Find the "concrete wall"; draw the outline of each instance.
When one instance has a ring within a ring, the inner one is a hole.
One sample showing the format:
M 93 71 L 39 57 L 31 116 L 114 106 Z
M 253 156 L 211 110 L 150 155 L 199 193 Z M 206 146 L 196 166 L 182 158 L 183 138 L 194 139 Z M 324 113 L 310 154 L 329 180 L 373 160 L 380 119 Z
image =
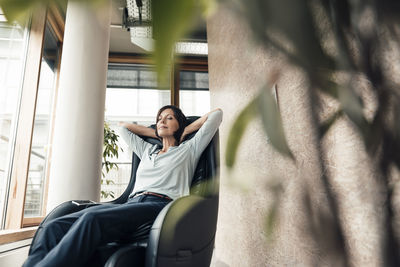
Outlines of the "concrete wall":
M 213 266 L 337 266 L 341 264 L 341 260 L 334 257 L 331 246 L 323 247 L 310 235 L 310 215 L 305 212 L 303 199 L 306 183 L 310 193 L 313 210 L 326 210 L 327 204 L 325 191 L 321 185 L 321 157 L 316 153 L 315 132 L 311 122 L 308 85 L 302 72 L 286 62 L 284 58 L 274 51 L 267 51 L 254 43 L 248 27 L 233 11 L 221 5 L 217 12 L 209 20 L 207 26 L 209 49 L 209 77 L 212 108 L 219 107 L 224 110 L 224 119 L 220 129 L 221 147 L 221 180 L 219 217 Z M 382 204 L 377 197 L 371 197 L 379 194 L 379 188 L 374 181 L 374 172 L 357 133 L 346 121 L 342 120 L 335 124 L 324 141 L 323 145 L 327 152 L 323 157 L 328 167 L 327 171 L 332 177 L 332 189 L 340 200 L 339 209 L 342 214 L 341 218 L 350 251 L 350 261 L 352 266 L 381 266 L 379 220 Z M 229 173 L 224 165 L 227 136 L 234 120 L 243 107 L 251 100 L 273 69 L 282 73 L 277 83 L 280 104 L 287 140 L 297 160 L 295 164 L 272 149 L 258 119 L 251 124 L 240 147 L 240 151 L 234 173 Z M 265 224 L 266 216 L 275 199 L 270 184 L 280 183 L 284 189 L 279 206 L 280 211 L 273 235 L 267 238 Z M 328 98 L 322 105 L 321 116 L 326 116 L 338 106 Z M 329 239 L 330 228 L 326 224 L 326 230 L 316 235 L 324 241 Z

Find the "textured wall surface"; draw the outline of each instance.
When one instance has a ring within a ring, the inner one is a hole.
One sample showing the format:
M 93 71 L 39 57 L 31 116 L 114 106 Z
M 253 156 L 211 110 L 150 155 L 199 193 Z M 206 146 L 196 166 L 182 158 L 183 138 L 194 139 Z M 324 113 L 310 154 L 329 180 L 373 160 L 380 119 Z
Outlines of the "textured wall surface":
M 333 191 L 340 200 L 338 204 L 350 254 L 350 262 L 352 266 L 381 266 L 379 222 L 382 204 L 379 200 L 379 188 L 374 179 L 374 174 L 359 137 L 346 120 L 337 122 L 324 139 L 325 155 L 319 155 L 314 141 L 315 131 L 312 126 L 308 93 L 308 85 L 303 73 L 286 62 L 283 57 L 272 51 L 266 51 L 252 41 L 252 37 L 245 23 L 229 9 L 222 6 L 208 21 L 207 26 L 209 49 L 209 71 L 211 102 L 212 107 L 221 107 L 224 112 L 224 119 L 220 129 L 221 145 L 221 180 L 219 217 L 213 265 L 218 267 L 227 266 L 339 266 L 341 261 L 332 256 L 332 250 L 328 242 L 325 248 L 310 235 L 310 222 L 314 219 L 305 211 L 303 198 L 306 186 L 310 196 L 313 209 L 324 210 L 327 206 L 326 195 L 321 183 L 321 161 L 325 160 Z M 287 140 L 297 160 L 295 163 L 274 151 L 264 133 L 259 119 L 250 124 L 242 141 L 234 172 L 230 173 L 224 165 L 227 136 L 234 120 L 243 107 L 250 101 L 267 79 L 269 73 L 277 69 L 281 74 L 277 84 L 279 99 Z M 272 236 L 266 237 L 266 216 L 275 199 L 270 184 L 280 183 L 284 189 L 279 206 L 279 213 Z M 335 103 L 327 98 L 319 115 L 324 116 L 335 109 Z M 326 225 L 326 230 L 318 233 L 317 238 L 329 240 L 330 229 Z

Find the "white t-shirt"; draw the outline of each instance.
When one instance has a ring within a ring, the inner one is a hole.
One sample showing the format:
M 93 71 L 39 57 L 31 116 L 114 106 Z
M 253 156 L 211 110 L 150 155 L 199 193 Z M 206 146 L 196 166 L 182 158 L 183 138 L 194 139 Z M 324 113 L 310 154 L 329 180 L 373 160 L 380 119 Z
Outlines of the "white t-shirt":
M 163 194 L 175 199 L 190 194 L 190 189 L 191 181 L 200 156 L 213 137 L 219 126 L 222 121 L 222 112 L 217 110 L 208 115 L 207 119 L 198 131 L 193 138 L 182 143 L 178 146 L 170 147 L 166 153 L 159 155 L 160 147 L 146 142 L 141 138 L 124 127 L 120 127 L 120 133 L 122 137 L 128 145 L 130 150 L 134 152 L 141 160 L 137 172 L 135 185 L 132 193 L 146 191 Z

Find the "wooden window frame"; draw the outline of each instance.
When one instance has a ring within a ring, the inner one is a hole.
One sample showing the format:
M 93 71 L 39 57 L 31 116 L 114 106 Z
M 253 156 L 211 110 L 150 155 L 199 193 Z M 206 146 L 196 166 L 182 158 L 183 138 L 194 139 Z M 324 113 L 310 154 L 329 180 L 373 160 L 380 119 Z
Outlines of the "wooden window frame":
M 208 71 L 208 62 L 207 58 L 203 57 L 181 57 L 176 60 L 176 64 L 171 72 L 171 103 L 176 106 L 180 107 L 179 95 L 180 89 L 180 71 Z
M 18 241 L 21 240 L 28 239 L 33 237 L 37 229 L 37 227 L 27 227 L 29 228 L 20 229 L 14 230 L 16 229 L 10 230 L 1 230 L 0 233 L 0 245 Z
M 55 76 L 56 80 L 54 91 L 53 100 L 53 107 L 51 112 L 50 127 L 49 139 L 49 143 L 52 143 L 53 139 L 54 129 L 53 124 L 55 120 L 55 115 L 58 92 L 60 72 L 61 57 L 65 23 L 60 11 L 55 5 L 50 5 L 46 17 L 46 21 L 51 28 L 52 32 L 54 33 L 58 43 L 59 43 L 59 52 L 57 56 L 57 64 Z M 22 227 L 30 227 L 39 225 L 44 218 L 46 213 L 46 209 L 48 197 L 48 189 L 50 172 L 52 149 L 50 145 L 48 153 L 48 159 L 46 166 L 45 176 L 44 181 L 45 179 L 43 194 L 43 203 L 42 216 L 32 217 L 26 217 L 25 218 L 23 214 L 22 223 Z M 43 51 L 43 45 L 42 48 Z
M 64 28 L 64 22 L 60 12 L 54 5 L 47 9 L 39 8 L 32 14 L 30 29 L 23 82 L 19 114 L 17 123 L 15 152 L 12 159 L 12 163 L 10 186 L 10 190 L 8 195 L 7 208 L 5 222 L 5 230 L 0 231 L 0 237 L 8 236 L 6 240 L 15 241 L 31 236 L 33 231 L 17 231 L 16 229 L 38 225 L 44 217 L 42 216 L 30 218 L 24 218 L 24 212 L 25 198 L 27 185 L 32 141 L 36 106 L 44 41 L 44 36 L 47 22 L 52 29 L 61 45 Z M 44 207 L 46 207 L 48 186 L 48 170 L 46 170 L 44 197 Z M 56 91 L 58 87 L 59 70 L 56 74 L 57 80 Z M 52 111 L 52 120 L 54 120 L 54 110 Z M 52 139 L 52 129 L 51 127 L 50 140 Z M 7 231 L 14 233 L 10 235 Z M 61 59 L 61 52 L 58 58 Z M 20 232 L 25 234 L 16 234 Z M 54 95 L 56 98 L 57 92 Z
M 5 229 L 18 229 L 22 227 L 25 197 L 32 140 L 33 126 L 36 106 L 37 90 L 41 65 L 43 40 L 46 22 L 46 15 L 47 11 L 42 9 L 35 12 L 32 16 L 27 55 L 23 83 L 16 138 L 15 152 L 12 161 L 13 161 L 10 185 L 10 189 L 8 197 Z
M 179 107 L 180 75 L 179 75 L 181 70 L 190 71 L 208 71 L 208 61 L 206 57 L 177 57 L 175 60 L 175 65 L 171 69 L 170 78 L 171 104 Z M 130 64 L 142 64 L 151 65 L 155 63 L 150 56 L 134 54 L 114 53 L 109 53 L 109 63 Z

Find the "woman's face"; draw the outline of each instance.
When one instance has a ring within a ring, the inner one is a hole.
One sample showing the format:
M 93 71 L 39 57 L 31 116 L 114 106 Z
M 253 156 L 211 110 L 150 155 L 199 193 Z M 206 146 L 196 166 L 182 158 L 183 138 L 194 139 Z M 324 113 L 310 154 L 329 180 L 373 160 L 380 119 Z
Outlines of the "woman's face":
M 173 136 L 174 132 L 178 131 L 179 125 L 179 124 L 176 118 L 172 109 L 165 109 L 165 110 L 161 112 L 161 113 L 157 119 L 158 120 L 157 125 L 157 131 L 159 136 L 163 138 Z

